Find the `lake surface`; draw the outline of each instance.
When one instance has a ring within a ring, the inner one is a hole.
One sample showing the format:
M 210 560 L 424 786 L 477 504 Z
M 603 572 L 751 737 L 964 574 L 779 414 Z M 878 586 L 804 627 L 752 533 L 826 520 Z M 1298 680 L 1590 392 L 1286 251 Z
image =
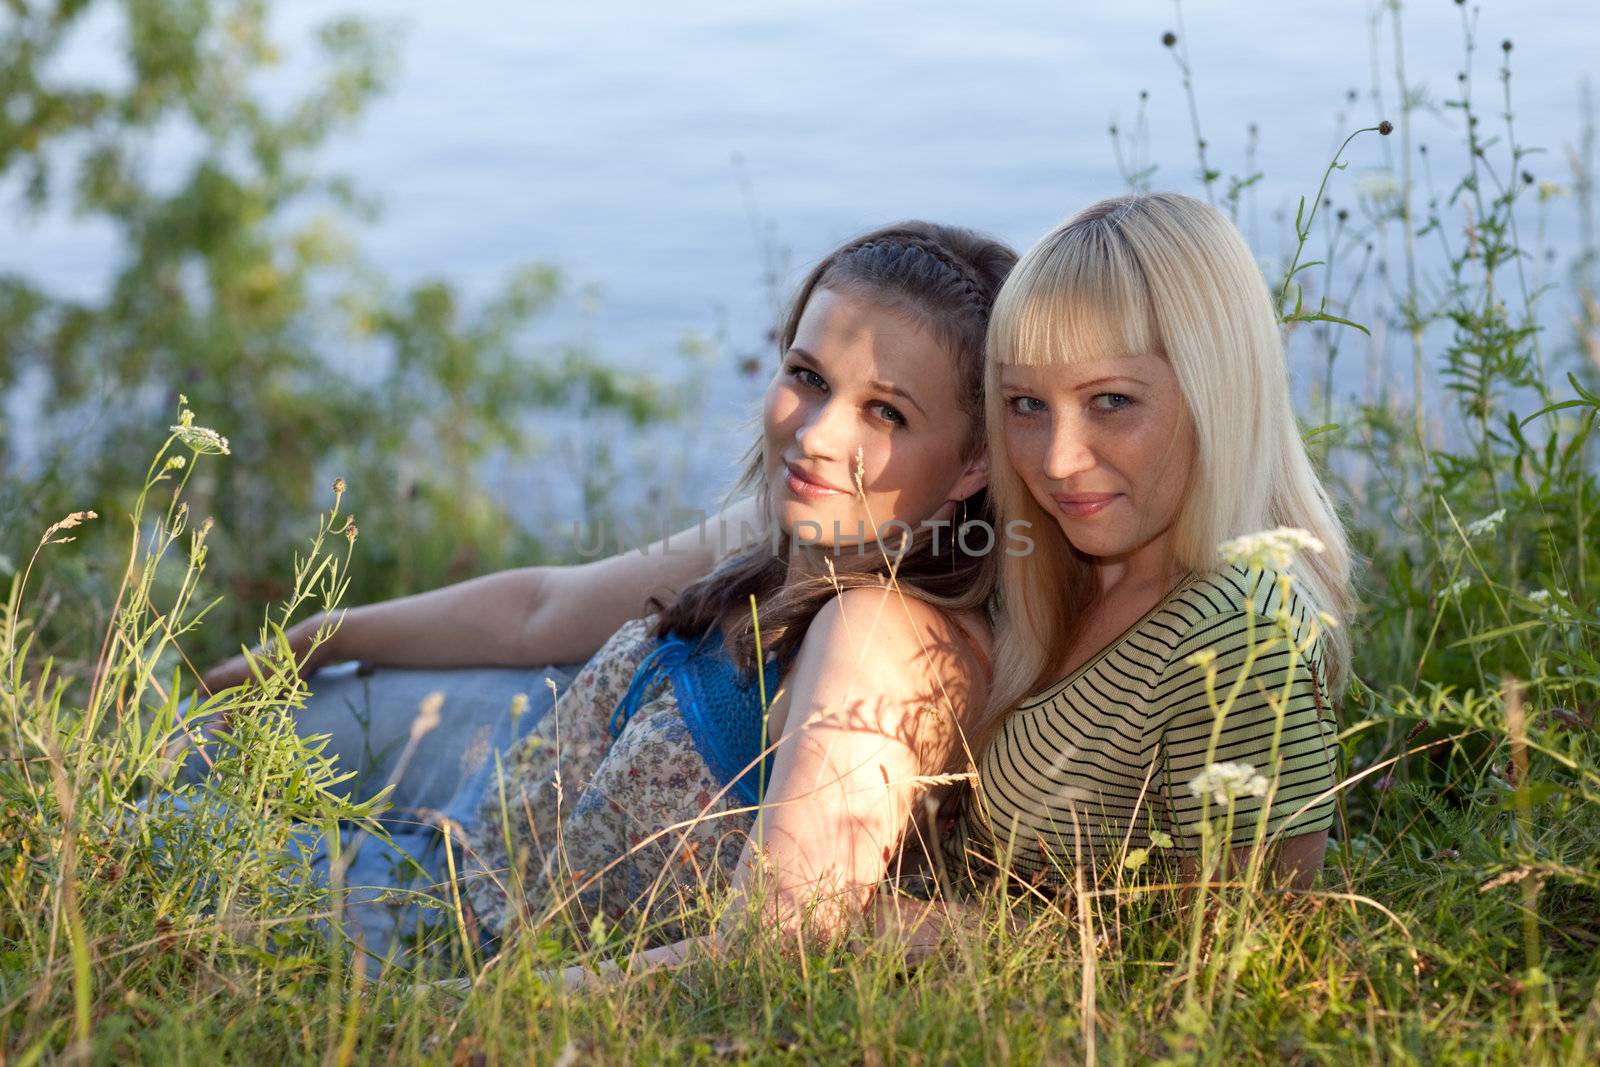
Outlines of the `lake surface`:
M 768 353 L 764 340 L 776 299 L 812 260 L 855 231 L 912 215 L 976 226 L 1021 246 L 1091 200 L 1123 190 L 1106 127 L 1131 127 L 1145 89 L 1154 186 L 1197 192 L 1192 135 L 1178 71 L 1159 37 L 1178 24 L 1164 2 L 1105 6 L 1064 3 L 795 2 L 666 4 L 619 0 L 579 3 L 278 0 L 275 17 L 287 61 L 268 89 L 287 98 L 311 76 L 309 31 L 340 10 L 388 22 L 403 31 L 402 63 L 391 90 L 323 156 L 326 169 L 345 173 L 383 205 L 382 219 L 360 233 L 365 253 L 399 284 L 440 275 L 483 298 L 517 265 L 543 260 L 561 267 L 577 292 L 534 330 L 534 342 L 582 342 L 610 361 L 676 378 L 687 372 L 678 344 L 686 335 L 710 339 L 723 355 L 701 369 L 708 386 L 705 421 L 633 450 L 618 439 L 618 493 L 642 500 L 642 486 L 667 484 L 667 499 L 692 507 L 713 504 L 749 431 L 739 426 L 763 384 L 731 369 L 737 356 Z M 1240 222 L 1263 258 L 1283 250 L 1296 196 L 1310 194 L 1344 132 L 1394 112 L 1393 39 L 1386 21 L 1375 36 L 1367 4 L 1272 0 L 1186 3 L 1183 28 L 1211 157 L 1226 174 L 1245 174 L 1249 125 L 1259 128 L 1258 184 Z M 1500 39 L 1512 37 L 1519 140 L 1551 150 L 1532 169 L 1541 177 L 1568 184 L 1567 150 L 1579 139 L 1579 78 L 1600 68 L 1600 21 L 1590 0 L 1524 0 L 1483 4 L 1474 77 L 1486 122 L 1498 119 Z M 105 231 L 58 214 L 20 223 L 14 188 L 0 187 L 0 269 L 21 269 L 61 293 L 89 295 L 105 284 L 114 250 Z M 520 519 L 548 529 L 578 515 L 577 474 L 619 427 L 544 418 L 549 460 L 491 469 Z M 1404 9 L 1407 80 L 1437 103 L 1453 96 L 1463 66 L 1459 7 L 1431 0 Z M 1365 136 L 1329 187 L 1336 204 L 1356 205 L 1356 182 L 1371 182 L 1398 144 Z M 1441 109 L 1415 120 L 1441 178 L 1459 173 L 1458 112 Z M 63 64 L 70 70 L 104 71 L 116 44 L 114 21 L 89 23 Z M 1570 248 L 1575 215 L 1571 199 L 1551 201 L 1544 231 L 1558 253 Z M 1340 388 L 1359 392 L 1369 359 L 1357 350 L 1340 369 Z

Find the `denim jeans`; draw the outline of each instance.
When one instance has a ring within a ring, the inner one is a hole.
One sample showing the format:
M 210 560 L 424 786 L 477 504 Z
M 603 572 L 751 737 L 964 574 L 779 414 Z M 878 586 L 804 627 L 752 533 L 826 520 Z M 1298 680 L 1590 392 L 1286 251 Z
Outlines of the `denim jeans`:
M 449 865 L 442 823 L 451 824 L 452 845 L 459 849 L 459 832 L 473 827 L 481 801 L 493 780 L 497 758 L 537 725 L 580 666 L 533 668 L 367 668 L 350 661 L 322 668 L 310 680 L 311 693 L 296 722 L 301 736 L 328 735 L 325 753 L 356 774 L 340 788 L 354 800 L 368 799 L 393 781 L 389 809 L 378 818 L 391 840 L 343 829 L 344 931 L 359 941 L 373 968 L 386 958 L 403 958 L 406 937 L 438 923 L 450 912 L 428 901 L 450 902 Z M 424 700 L 433 693 L 444 694 L 437 726 L 423 734 L 408 756 L 406 746 Z M 315 849 L 312 866 L 323 876 L 330 874 L 329 842 L 308 830 L 300 845 Z M 185 761 L 185 776 L 203 774 L 203 761 L 193 755 Z M 525 707 L 514 715 L 519 696 L 526 697 Z

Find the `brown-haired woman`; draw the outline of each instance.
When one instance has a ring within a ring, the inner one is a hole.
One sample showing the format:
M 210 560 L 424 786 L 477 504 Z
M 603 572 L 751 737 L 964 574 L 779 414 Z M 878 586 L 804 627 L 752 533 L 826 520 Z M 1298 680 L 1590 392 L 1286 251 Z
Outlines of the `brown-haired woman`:
M 549 663 L 590 652 L 604 626 L 651 609 L 615 630 L 530 734 L 508 748 L 500 778 L 477 787 L 470 813 L 453 796 L 448 807 L 467 818 L 464 894 L 484 928 L 505 935 L 566 905 L 611 918 L 655 919 L 654 941 L 681 936 L 681 909 L 720 884 L 764 905 L 779 924 L 830 936 L 862 908 L 897 851 L 926 778 L 964 760 L 963 729 L 985 701 L 989 636 L 983 610 L 993 587 L 997 532 L 989 521 L 982 409 L 983 342 L 994 297 L 1016 256 L 1003 244 L 959 228 L 912 222 L 875 230 L 834 250 L 803 281 L 781 338 L 782 363 L 765 396 L 761 429 L 741 485 L 752 492 L 738 520 L 753 519 L 761 535 L 675 596 L 644 599 L 652 584 L 705 573 L 704 544 L 673 556 L 638 554 L 564 571 L 513 572 L 349 613 L 328 655 L 428 666 Z M 207 675 L 214 686 L 233 682 L 237 663 Z M 665 944 L 651 958 L 676 958 L 684 946 Z

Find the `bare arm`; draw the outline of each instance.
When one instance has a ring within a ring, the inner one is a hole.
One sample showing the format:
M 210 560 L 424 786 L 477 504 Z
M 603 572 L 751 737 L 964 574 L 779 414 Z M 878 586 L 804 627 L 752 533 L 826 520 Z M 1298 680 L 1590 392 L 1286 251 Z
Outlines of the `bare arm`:
M 969 726 L 984 697 L 983 674 L 958 623 L 933 608 L 892 591 L 857 589 L 838 597 L 814 619 L 788 680 L 789 703 L 777 745 L 772 779 L 732 881 L 734 892 L 760 900 L 770 918 L 790 929 L 809 919 L 808 933 L 829 938 L 859 915 L 898 847 L 918 798 L 926 791 L 925 777 L 942 771 L 961 748 L 961 731 Z
M 772 778 L 731 884 L 735 895 L 764 905 L 768 919 L 792 930 L 808 919 L 807 933 L 825 938 L 835 935 L 862 913 L 871 892 L 884 875 L 924 785 L 917 779 L 940 771 L 963 748 L 958 727 L 969 728 L 985 697 L 985 675 L 957 623 L 926 605 L 889 591 L 856 589 L 832 601 L 812 623 L 785 684 L 787 707 L 777 745 Z M 571 989 L 663 966 L 677 966 L 702 953 L 724 947 L 741 932 L 732 925 L 716 934 L 640 951 L 622 967 L 609 963 L 570 967 L 552 977 Z M 750 915 L 737 898 L 727 912 L 735 924 Z
M 701 527 L 691 527 L 644 548 L 580 565 L 514 568 L 421 593 L 348 609 L 333 637 L 313 651 L 310 646 L 323 617 L 313 616 L 292 627 L 287 636 L 301 658 L 304 676 L 331 660 L 357 659 L 377 664 L 423 667 L 482 666 L 516 667 L 581 661 L 591 656 L 624 621 L 644 615 L 651 595 L 670 595 L 709 572 L 723 553 L 738 546 L 742 530 L 755 527 L 756 505 L 747 500 L 738 502 Z M 249 675 L 243 656 L 236 656 L 208 670 L 202 681 L 212 692 L 242 683 Z

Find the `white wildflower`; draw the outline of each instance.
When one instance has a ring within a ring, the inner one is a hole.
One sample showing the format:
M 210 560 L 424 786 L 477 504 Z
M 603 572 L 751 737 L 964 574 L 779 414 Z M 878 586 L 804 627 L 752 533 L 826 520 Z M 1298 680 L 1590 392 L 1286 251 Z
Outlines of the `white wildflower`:
M 1209 793 L 1217 804 L 1226 804 L 1238 797 L 1247 795 L 1258 797 L 1264 796 L 1268 788 L 1268 780 L 1256 772 L 1252 764 L 1241 762 L 1212 763 L 1189 783 L 1189 792 L 1198 797 Z
M 1401 183 L 1392 172 L 1384 170 L 1372 170 L 1357 176 L 1354 180 L 1354 185 L 1358 195 L 1374 201 L 1384 201 L 1398 198 L 1402 191 Z
M 1465 528 L 1465 534 L 1470 539 L 1491 534 L 1497 530 L 1504 520 L 1506 513 L 1503 507 L 1482 518 L 1469 523 Z
M 192 425 L 192 413 L 185 409 L 180 424 L 170 426 L 170 431 L 176 434 L 183 443 L 199 454 L 216 454 L 227 455 L 231 454 L 228 439 L 214 430 Z
M 1440 595 L 1440 600 L 1447 600 L 1459 597 L 1471 584 L 1470 578 L 1461 578 L 1447 586 Z
M 1279 527 L 1275 529 L 1246 535 L 1222 543 L 1219 548 L 1222 557 L 1229 562 L 1257 569 L 1285 570 L 1297 553 L 1322 553 L 1326 546 L 1316 537 L 1304 529 L 1289 527 Z
M 1551 591 L 1547 589 L 1540 589 L 1528 594 L 1528 600 L 1534 604 L 1535 608 L 1542 616 L 1555 621 L 1565 620 L 1570 617 L 1564 606 L 1552 597 Z M 1556 593 L 1563 600 L 1568 597 L 1568 591 L 1564 589 L 1557 589 Z

